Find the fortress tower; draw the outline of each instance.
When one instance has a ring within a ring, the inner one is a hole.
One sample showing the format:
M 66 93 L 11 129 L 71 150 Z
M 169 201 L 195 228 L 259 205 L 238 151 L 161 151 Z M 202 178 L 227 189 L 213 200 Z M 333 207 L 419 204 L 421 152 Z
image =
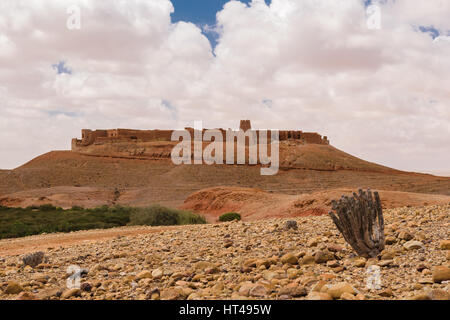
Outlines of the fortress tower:
M 251 124 L 250 120 L 241 120 L 240 123 L 240 129 L 244 131 L 245 133 L 246 131 L 251 129 Z

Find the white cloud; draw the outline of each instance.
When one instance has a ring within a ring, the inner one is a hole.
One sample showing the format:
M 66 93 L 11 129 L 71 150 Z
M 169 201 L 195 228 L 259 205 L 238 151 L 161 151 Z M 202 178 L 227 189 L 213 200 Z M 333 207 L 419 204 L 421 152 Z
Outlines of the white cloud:
M 84 0 L 66 1 L 48 0 L 40 2 L 3 0 L 0 4 L 0 151 L 0 167 L 12 168 L 48 150 L 69 148 L 71 138 L 79 135 L 80 128 L 181 128 L 201 118 L 208 127 L 234 127 L 241 118 L 253 118 L 255 127 L 294 128 L 327 134 L 335 146 L 365 159 L 408 170 L 449 170 L 450 152 L 447 146 L 450 135 L 450 76 L 450 42 L 445 35 L 450 28 L 450 5 L 448 1 L 381 1 L 381 30 L 368 30 L 363 0 L 326 1 L 322 0 L 273 0 L 269 7 L 263 0 L 254 0 L 251 6 L 231 0 L 217 16 L 218 44 L 213 55 L 211 46 L 200 28 L 189 22 L 170 23 L 172 4 L 167 0 L 102 1 Z M 81 9 L 81 30 L 66 29 L 67 7 L 77 3 Z M 433 40 L 427 33 L 417 32 L 417 26 L 432 26 L 441 32 L 441 36 Z M 64 60 L 73 73 L 57 75 L 51 65 Z

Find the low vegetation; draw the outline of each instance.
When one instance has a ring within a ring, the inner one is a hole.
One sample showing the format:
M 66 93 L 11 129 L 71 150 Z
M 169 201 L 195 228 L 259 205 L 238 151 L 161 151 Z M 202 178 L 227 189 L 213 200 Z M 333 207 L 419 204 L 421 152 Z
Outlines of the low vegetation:
M 104 206 L 91 209 L 85 209 L 81 207 L 76 207 L 66 210 L 49 205 L 43 205 L 24 208 L 12 208 L 0 206 L 0 239 L 21 237 L 45 233 L 66 232 L 94 229 L 104 229 L 130 225 L 143 225 L 154 226 L 169 225 L 202 224 L 206 223 L 205 218 L 189 212 L 162 207 L 157 205 L 146 208 L 140 208 L 116 206 L 112 207 Z
M 194 214 L 192 212 L 173 209 L 166 208 L 158 205 L 155 205 L 150 207 L 144 208 L 133 208 L 130 217 L 130 225 L 149 225 L 153 226 L 172 225 L 200 224 L 205 224 L 206 222 L 205 217 Z
M 237 220 L 241 220 L 241 215 L 237 213 L 233 212 L 229 212 L 224 214 L 219 217 L 219 221 L 224 222 Z

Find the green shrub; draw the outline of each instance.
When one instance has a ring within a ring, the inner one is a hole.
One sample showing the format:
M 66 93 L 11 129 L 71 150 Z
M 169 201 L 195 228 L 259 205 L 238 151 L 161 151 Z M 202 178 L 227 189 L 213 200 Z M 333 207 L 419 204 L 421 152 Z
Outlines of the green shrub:
M 176 210 L 166 208 L 158 205 L 155 205 L 150 207 L 144 208 L 136 208 L 131 212 L 130 217 L 130 225 L 145 225 L 152 226 L 171 225 L 175 225 L 179 224 L 179 216 Z
M 207 222 L 204 216 L 202 216 L 195 214 L 191 212 L 185 211 L 180 211 L 179 214 L 180 219 L 179 223 L 180 225 L 195 224 L 206 224 Z
M 38 207 L 32 206 L 25 208 L 14 208 L 0 207 L 0 239 L 9 238 L 14 238 L 44 233 L 77 231 L 81 230 L 98 229 L 103 229 L 131 225 L 149 225 L 153 226 L 166 225 L 195 224 L 206 223 L 205 218 L 192 213 L 178 210 L 165 208 L 160 206 L 154 206 L 147 208 L 137 208 L 118 206 L 111 207 L 103 206 L 91 209 L 85 209 L 80 207 L 76 207 L 66 210 L 49 205 L 45 205 Z
M 224 222 L 237 220 L 241 220 L 241 215 L 237 213 L 233 212 L 229 212 L 224 214 L 219 217 L 219 221 Z
M 50 204 L 46 204 L 42 205 L 34 209 L 37 209 L 41 211 L 47 212 L 56 210 L 57 208 L 54 206 Z
M 190 212 L 173 209 L 166 208 L 158 205 L 154 205 L 146 208 L 134 208 L 130 215 L 130 225 L 141 225 L 156 226 L 173 225 L 196 224 L 202 224 L 206 223 L 205 218 L 197 215 Z

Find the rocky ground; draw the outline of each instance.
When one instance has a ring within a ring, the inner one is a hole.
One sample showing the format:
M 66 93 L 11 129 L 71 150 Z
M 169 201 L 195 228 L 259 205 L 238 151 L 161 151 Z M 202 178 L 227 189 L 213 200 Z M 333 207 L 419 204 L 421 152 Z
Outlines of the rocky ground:
M 90 243 L 74 243 L 64 247 L 56 247 L 45 250 L 44 261 L 34 267 L 24 265 L 21 255 L 0 256 L 0 299 L 283 299 L 343 299 L 347 300 L 382 299 L 450 299 L 450 209 L 450 205 L 385 210 L 386 234 L 386 248 L 378 258 L 367 260 L 356 256 L 340 235 L 328 216 L 306 217 L 291 219 L 274 219 L 255 222 L 237 222 L 164 228 L 157 232 L 128 235 Z M 67 289 L 67 279 L 71 270 L 78 270 L 81 275 L 80 288 Z M 377 269 L 380 273 L 381 287 L 370 289 L 366 286 L 368 279 L 375 284 Z M 287 220 L 296 220 L 298 229 L 284 229 Z

